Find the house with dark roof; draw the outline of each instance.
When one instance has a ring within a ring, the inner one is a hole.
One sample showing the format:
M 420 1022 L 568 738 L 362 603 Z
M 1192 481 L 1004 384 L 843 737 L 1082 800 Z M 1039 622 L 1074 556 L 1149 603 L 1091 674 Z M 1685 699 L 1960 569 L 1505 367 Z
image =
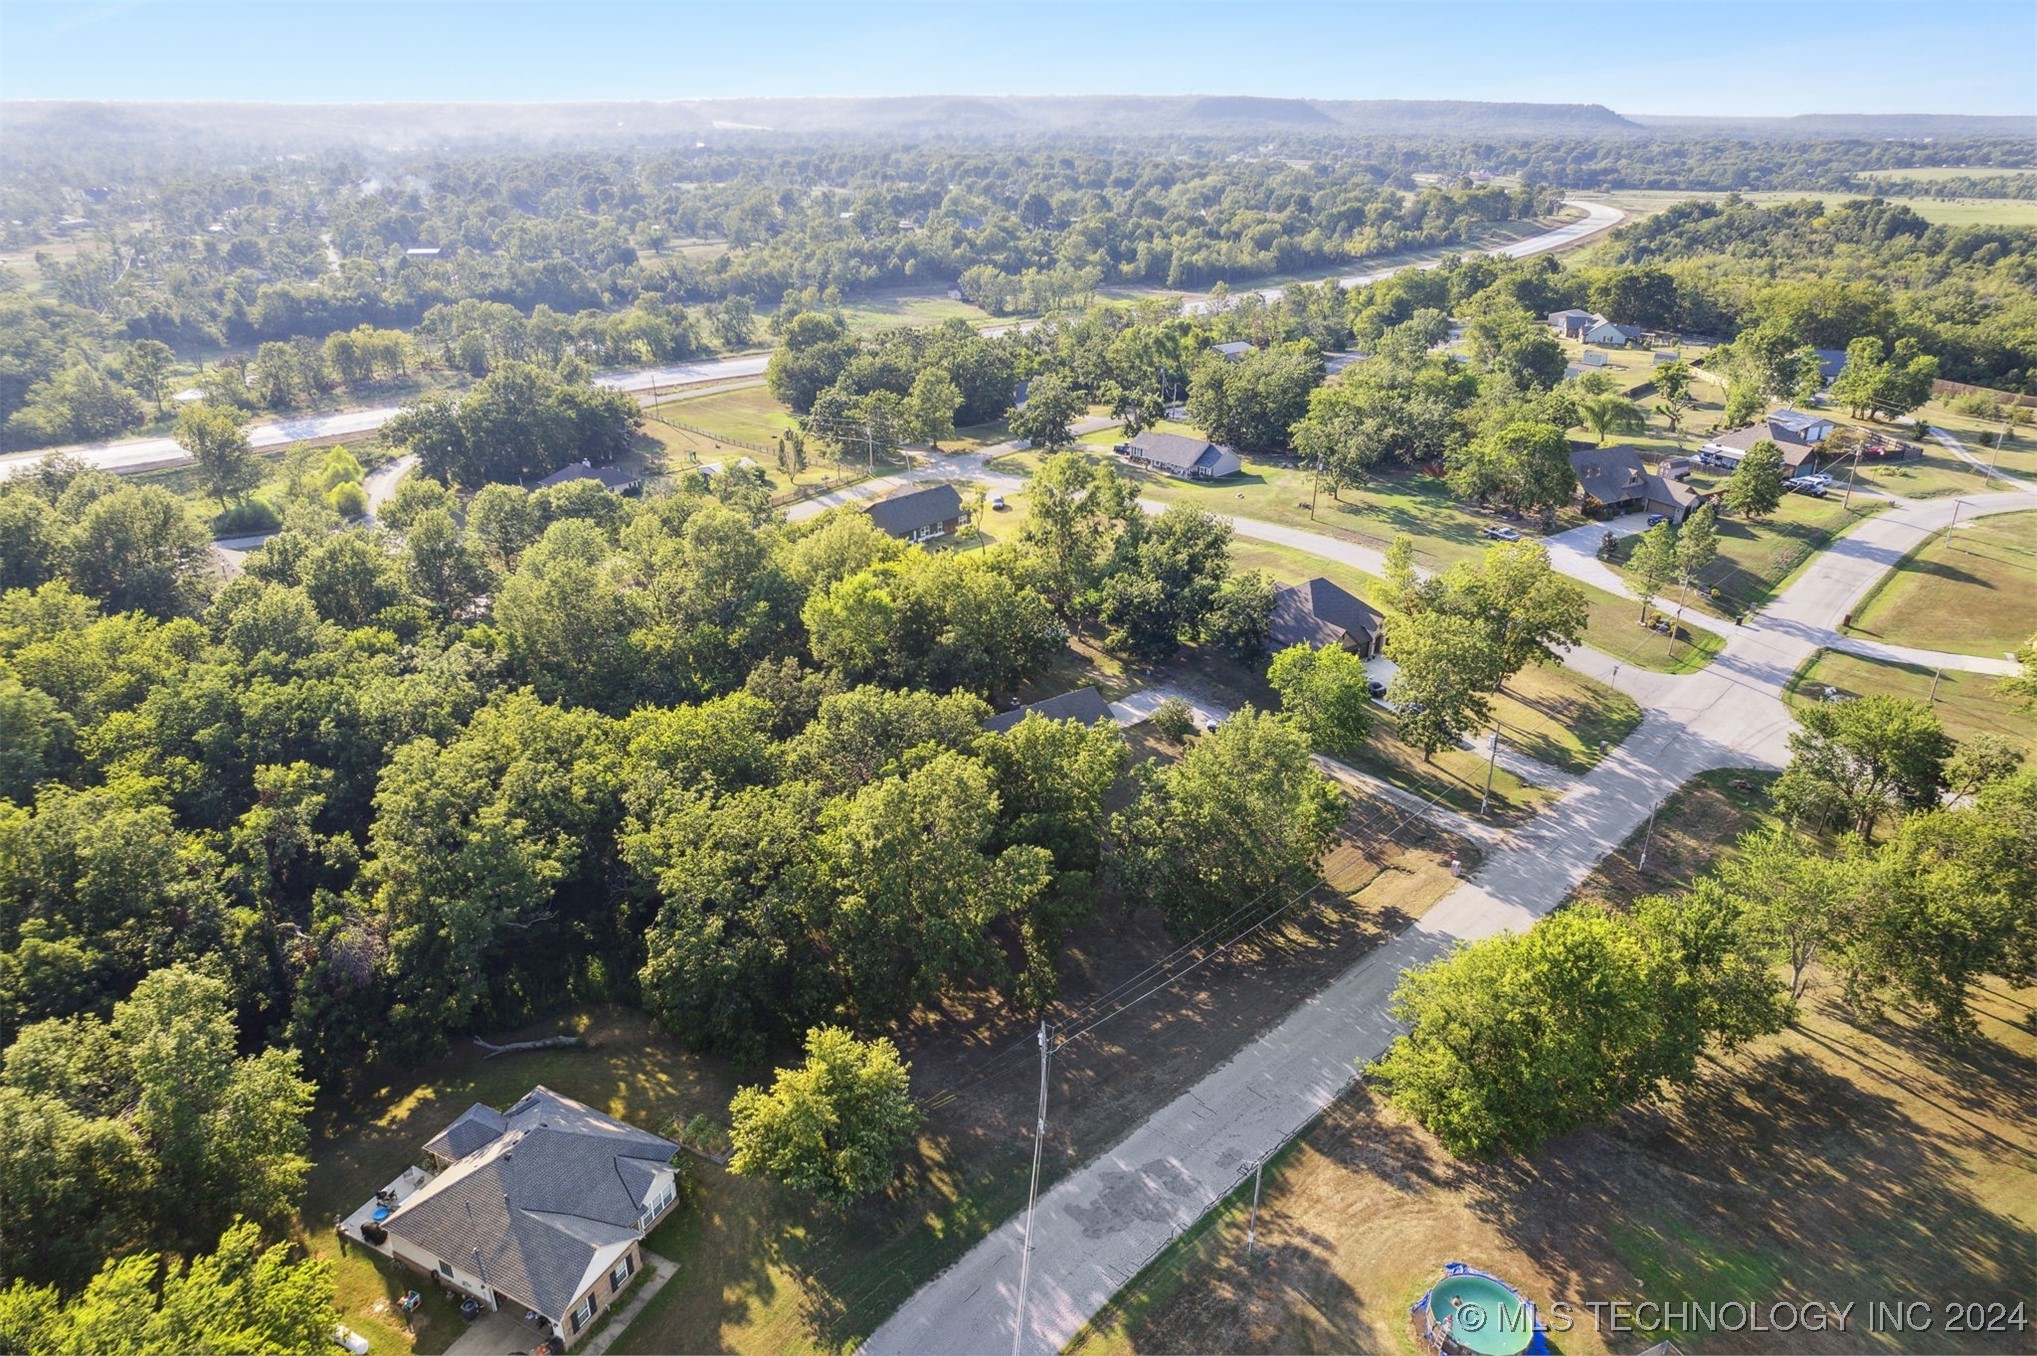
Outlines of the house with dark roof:
M 642 1239 L 672 1210 L 678 1196 L 672 1160 L 679 1146 L 538 1085 L 504 1112 L 479 1104 L 470 1107 L 424 1146 L 439 1170 L 427 1177 L 412 1169 L 399 1182 L 379 1220 L 358 1212 L 343 1228 L 402 1266 L 489 1307 L 534 1316 L 568 1345 L 585 1333 L 643 1267 Z
M 1298 585 L 1276 586 L 1271 621 L 1271 641 L 1276 650 L 1299 644 L 1321 647 L 1335 645 L 1369 659 L 1379 654 L 1384 642 L 1385 616 L 1352 593 L 1320 575 Z
M 1038 715 L 1044 719 L 1057 720 L 1075 720 L 1086 726 L 1097 722 L 1113 720 L 1109 705 L 1100 690 L 1091 685 L 995 715 L 983 722 L 984 731 L 1000 734 L 1015 727 L 1029 715 Z
M 1785 467 L 1792 476 L 1813 465 L 1819 446 L 1835 427 L 1831 419 L 1782 408 L 1771 413 L 1762 421 L 1744 428 L 1714 435 L 1708 438 L 1701 451 L 1717 462 L 1734 468 L 1756 442 L 1767 440 L 1775 443 L 1782 454 Z
M 1577 502 L 1588 517 L 1614 517 L 1636 512 L 1661 513 L 1678 525 L 1709 496 L 1680 480 L 1647 471 L 1636 448 L 1623 444 L 1610 447 L 1573 448 L 1569 458 L 1578 483 Z
M 611 466 L 593 467 L 586 459 L 558 470 L 536 482 L 532 489 L 544 489 L 578 481 L 592 481 L 617 494 L 635 493 L 641 486 L 641 478 Z
M 867 505 L 864 510 L 875 527 L 891 537 L 911 543 L 924 542 L 959 530 L 962 513 L 961 495 L 953 485 L 938 484 L 903 492 Z
M 1549 325 L 1561 338 L 1580 338 L 1591 326 L 1602 318 L 1582 309 L 1572 308 L 1550 313 L 1547 318 Z
M 1202 438 L 1146 429 L 1120 448 L 1130 461 L 1173 476 L 1190 479 L 1215 479 L 1237 473 L 1242 467 L 1235 450 Z

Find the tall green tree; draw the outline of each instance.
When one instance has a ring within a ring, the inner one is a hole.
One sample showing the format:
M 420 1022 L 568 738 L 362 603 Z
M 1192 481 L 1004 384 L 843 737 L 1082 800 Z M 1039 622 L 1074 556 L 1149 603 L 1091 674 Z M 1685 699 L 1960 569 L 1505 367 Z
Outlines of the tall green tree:
M 314 1354 L 329 1344 L 335 1322 L 333 1261 L 293 1258 L 293 1245 L 279 1242 L 264 1248 L 255 1225 L 242 1223 L 219 1234 L 215 1251 L 178 1260 L 174 1255 L 148 1255 L 109 1260 L 82 1292 L 66 1300 L 55 1287 L 38 1288 L 19 1281 L 0 1294 L 0 1347 L 23 1356 L 69 1356 L 82 1352 L 118 1352 L 141 1356 L 178 1356 L 195 1350 Z
M 808 1032 L 804 1065 L 779 1070 L 769 1090 L 755 1086 L 740 1088 L 730 1105 L 733 1171 L 741 1175 L 763 1176 L 810 1194 L 827 1205 L 842 1210 L 860 1198 L 883 1190 L 895 1175 L 901 1158 L 914 1141 L 920 1115 L 910 1089 L 910 1069 L 887 1038 L 860 1041 L 842 1027 L 822 1026 Z
M 1646 619 L 1649 606 L 1669 581 L 1676 577 L 1678 566 L 1676 529 L 1665 520 L 1641 534 L 1628 560 L 1627 577 L 1631 587 L 1641 601 L 1641 619 Z
M 1871 841 L 1881 820 L 1936 805 L 1945 787 L 1946 764 L 1956 747 L 1926 703 L 1877 694 L 1839 702 L 1808 705 L 1798 710 L 1800 729 L 1790 735 L 1792 761 L 1773 791 L 1778 807 L 1798 822 L 1849 829 Z
M 1640 406 L 1625 396 L 1609 392 L 1582 397 L 1576 403 L 1576 409 L 1584 425 L 1593 431 L 1599 445 L 1603 446 L 1610 433 L 1637 434 L 1645 430 L 1645 416 Z
M 261 481 L 261 472 L 246 436 L 231 413 L 206 401 L 186 406 L 178 415 L 173 438 L 194 459 L 204 488 L 224 506 L 231 499 L 241 499 Z
M 1749 449 L 1727 483 L 1724 498 L 1726 507 L 1745 518 L 1765 518 L 1782 505 L 1783 462 L 1782 449 L 1764 437 Z
M 1269 683 L 1280 696 L 1281 711 L 1307 734 L 1313 745 L 1329 753 L 1349 757 L 1362 747 L 1371 727 L 1369 677 L 1362 659 L 1338 646 L 1315 647 L 1299 643 L 1275 654 L 1266 675 Z
M 1256 901 L 1270 908 L 1285 900 L 1275 893 L 1304 889 L 1346 814 L 1342 798 L 1312 763 L 1306 738 L 1282 719 L 1247 707 L 1230 717 L 1215 731 L 1192 742 L 1180 761 L 1158 770 L 1142 764 L 1138 799 L 1113 819 L 1114 868 L 1130 894 L 1159 908 L 1175 935 L 1191 936 Z
M 1047 373 L 1033 378 L 1028 385 L 1027 402 L 1024 408 L 1012 411 L 1007 420 L 1007 425 L 1014 438 L 1026 440 L 1034 447 L 1050 452 L 1058 451 L 1073 440 L 1072 424 L 1083 415 L 1086 405 L 1081 396 L 1058 374 Z
M 1398 665 L 1386 697 L 1395 709 L 1395 726 L 1402 739 L 1422 749 L 1425 759 L 1490 720 L 1491 710 L 1486 694 L 1492 691 L 1499 672 L 1486 630 L 1471 618 L 1446 611 L 1432 610 L 1394 619 L 1387 629 L 1385 651 Z

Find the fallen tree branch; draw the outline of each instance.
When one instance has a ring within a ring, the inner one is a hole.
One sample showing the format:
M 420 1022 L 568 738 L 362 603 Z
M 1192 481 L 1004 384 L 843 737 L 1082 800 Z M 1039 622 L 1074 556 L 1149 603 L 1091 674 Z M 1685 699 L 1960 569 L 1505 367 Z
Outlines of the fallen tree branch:
M 477 1036 L 473 1038 L 475 1043 L 488 1052 L 484 1058 L 491 1059 L 502 1054 L 555 1048 L 576 1047 L 581 1044 L 580 1038 L 572 1035 L 562 1035 L 543 1039 L 497 1045 Z

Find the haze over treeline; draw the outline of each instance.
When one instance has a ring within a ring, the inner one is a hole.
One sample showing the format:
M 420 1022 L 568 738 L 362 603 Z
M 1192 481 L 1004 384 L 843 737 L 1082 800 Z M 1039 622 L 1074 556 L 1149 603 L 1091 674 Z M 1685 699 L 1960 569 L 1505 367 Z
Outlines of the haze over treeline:
M 108 145 L 188 147 L 194 137 L 256 149 L 312 150 L 348 145 L 391 151 L 520 144 L 563 146 L 660 145 L 707 138 L 722 143 L 777 137 L 883 135 L 942 140 L 995 140 L 1050 135 L 1108 139 L 1211 134 L 1297 137 L 1491 138 L 1495 139 L 1717 137 L 1770 140 L 1814 137 L 1910 141 L 1993 139 L 2028 141 L 2037 126 L 2028 118 L 1942 115 L 1823 114 L 1781 118 L 1627 116 L 1599 104 L 1292 99 L 1214 95 L 1152 96 L 1010 96 L 928 95 L 884 98 L 775 98 L 630 102 L 496 104 L 416 103 L 348 104 L 10 102 L 0 106 L 8 129 L 7 160 L 31 160 L 84 137 Z

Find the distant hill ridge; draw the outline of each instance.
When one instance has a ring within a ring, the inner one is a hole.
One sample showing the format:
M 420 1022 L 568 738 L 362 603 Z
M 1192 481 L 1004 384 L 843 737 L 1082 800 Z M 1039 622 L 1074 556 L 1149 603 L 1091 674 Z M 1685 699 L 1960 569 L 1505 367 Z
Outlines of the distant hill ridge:
M 0 106 L 11 139 L 86 134 L 113 142 L 143 142 L 178 136 L 221 137 L 244 145 L 307 148 L 360 142 L 390 151 L 514 142 L 562 145 L 622 145 L 763 136 L 869 135 L 995 138 L 1034 135 L 1120 136 L 1266 133 L 1317 136 L 1545 138 L 1723 136 L 1806 138 L 2029 137 L 2037 128 L 2029 118 L 1934 115 L 1812 115 L 1789 118 L 1713 118 L 1622 115 L 1601 105 L 1443 100 L 1331 100 L 1230 95 L 930 96 L 771 98 L 540 104 L 316 104 L 4 102 Z

